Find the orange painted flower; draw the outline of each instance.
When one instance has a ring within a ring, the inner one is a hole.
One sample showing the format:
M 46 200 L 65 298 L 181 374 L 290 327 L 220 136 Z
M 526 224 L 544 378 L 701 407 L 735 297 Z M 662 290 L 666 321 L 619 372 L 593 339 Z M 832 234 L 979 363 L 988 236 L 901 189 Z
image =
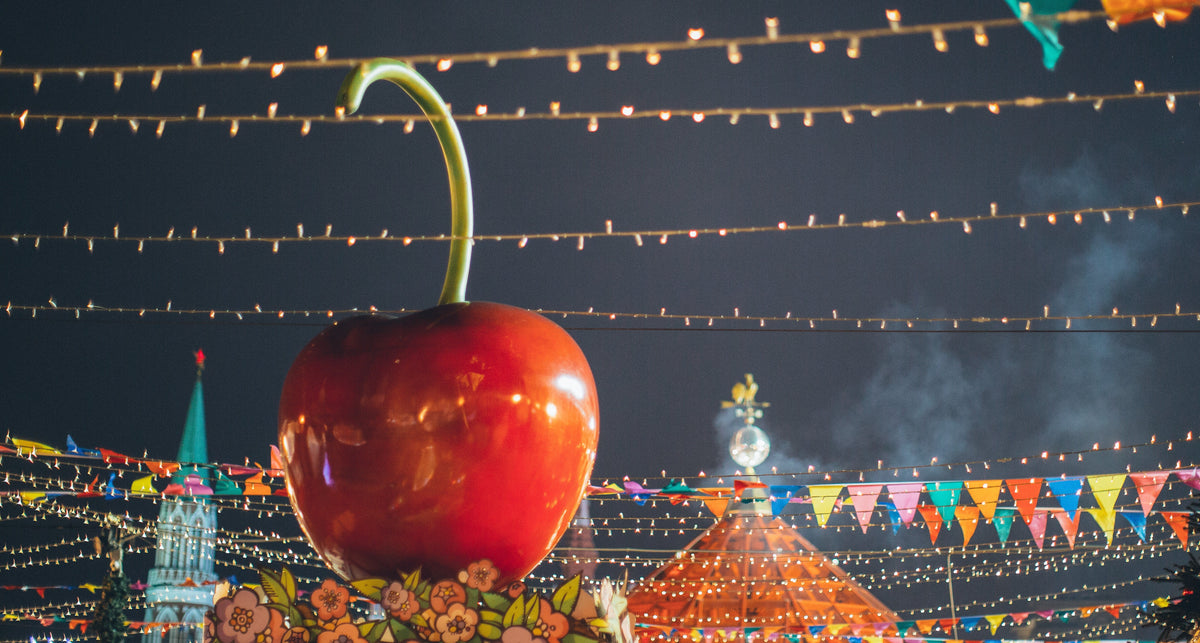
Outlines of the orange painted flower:
M 346 615 L 349 598 L 349 591 L 331 579 L 326 579 L 318 590 L 314 591 L 310 600 L 311 604 L 317 611 L 319 621 L 334 621 Z
M 430 598 L 430 606 L 437 614 L 445 614 L 451 605 L 465 603 L 466 597 L 465 589 L 457 582 L 449 580 L 444 580 L 439 582 L 432 588 Z
M 393 582 L 381 592 L 380 605 L 388 614 L 403 621 L 408 621 L 420 607 L 417 596 L 398 582 Z
M 442 643 L 457 643 L 474 637 L 479 617 L 477 612 L 460 603 L 449 605 L 448 611 L 438 616 L 435 625 L 437 632 L 441 635 Z
M 259 634 L 268 627 L 270 618 L 269 611 L 265 605 L 259 604 L 258 596 L 253 590 L 241 588 L 233 596 L 220 599 L 213 608 L 217 619 L 216 630 L 217 639 L 224 643 L 254 643 Z
M 331 631 L 325 631 L 320 633 L 317 639 L 317 643 L 367 643 L 360 633 L 357 625 L 350 623 L 344 623 L 339 625 Z
M 570 630 L 569 618 L 564 614 L 555 610 L 549 601 L 539 598 L 540 603 L 539 608 L 538 622 L 529 627 L 535 638 L 544 638 L 550 643 L 560 643 L 562 639 Z
M 468 569 L 459 573 L 459 581 L 472 588 L 477 589 L 482 592 L 487 592 L 491 590 L 499 576 L 499 570 L 493 566 L 490 560 L 485 559 L 469 564 Z

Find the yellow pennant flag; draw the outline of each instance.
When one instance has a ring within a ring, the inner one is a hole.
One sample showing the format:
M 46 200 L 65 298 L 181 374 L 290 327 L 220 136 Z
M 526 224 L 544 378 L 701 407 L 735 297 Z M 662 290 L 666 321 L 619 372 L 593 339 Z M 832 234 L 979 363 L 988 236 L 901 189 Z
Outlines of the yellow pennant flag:
M 29 504 L 35 502 L 44 502 L 46 499 L 46 493 L 39 491 L 21 491 L 20 495 L 24 503 Z
M 843 489 L 844 485 L 836 484 L 829 485 L 809 485 L 808 487 L 814 512 L 816 515 L 819 526 L 824 527 L 829 519 L 833 508 Z
M 1002 480 L 971 480 L 964 481 L 964 485 L 975 504 L 979 507 L 980 513 L 985 519 L 989 520 L 993 518 L 1002 484 Z
M 132 494 L 155 494 L 159 492 L 152 486 L 153 475 L 149 475 L 134 481 L 129 492 Z
M 12 441 L 13 446 L 17 448 L 19 454 L 35 453 L 42 455 L 62 455 L 63 452 L 51 446 L 38 442 L 28 440 L 13 438 Z
M 1007 614 L 991 614 L 989 615 L 985 615 L 984 617 L 990 625 L 990 630 L 992 635 L 995 635 L 998 628 L 1002 623 Z
M 1126 474 L 1114 474 L 1112 475 L 1095 475 L 1086 477 L 1096 502 L 1106 513 L 1112 513 L 1117 498 L 1126 478 Z
M 1100 527 L 1104 530 L 1108 545 L 1112 544 L 1114 535 L 1116 511 L 1107 511 L 1101 508 L 1091 508 L 1086 510 L 1096 521 Z

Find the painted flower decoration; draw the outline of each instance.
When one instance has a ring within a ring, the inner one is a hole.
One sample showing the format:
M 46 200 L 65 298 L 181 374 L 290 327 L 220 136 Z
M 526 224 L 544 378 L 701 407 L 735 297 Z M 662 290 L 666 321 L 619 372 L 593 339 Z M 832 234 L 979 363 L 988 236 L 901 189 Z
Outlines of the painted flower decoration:
M 280 640 L 280 643 L 308 643 L 311 639 L 311 634 L 308 629 L 301 626 L 293 626 L 284 633 Z
M 605 630 L 613 636 L 614 643 L 632 643 L 632 622 L 627 610 L 628 602 L 623 589 L 616 589 L 607 578 L 602 581 L 599 594 L 596 598 L 596 610 L 606 622 Z
M 417 596 L 412 592 L 408 590 L 399 582 L 393 582 L 381 592 L 380 605 L 388 614 L 403 621 L 407 621 L 417 612 L 420 607 Z
M 535 637 L 532 631 L 526 627 L 522 626 L 512 626 L 505 629 L 502 634 L 501 643 L 548 643 L 545 638 Z
M 526 585 L 521 581 L 515 580 L 510 582 L 504 591 L 510 599 L 514 599 L 523 594 L 526 589 Z
M 450 580 L 444 580 L 439 582 L 432 588 L 430 598 L 430 606 L 437 614 L 446 614 L 450 605 L 465 603 L 466 597 L 465 589 L 457 582 Z
M 346 615 L 349 598 L 349 591 L 331 579 L 325 579 L 318 590 L 314 591 L 310 600 L 312 605 L 317 611 L 319 621 L 334 621 Z
M 569 618 L 564 614 L 555 610 L 550 602 L 545 599 L 540 599 L 538 622 L 531 629 L 534 635 L 540 638 L 544 638 L 550 643 L 559 643 L 570 630 Z
M 242 587 L 233 596 L 220 599 L 213 608 L 217 622 L 216 633 L 218 639 L 224 643 L 254 643 L 259 633 L 268 627 L 270 618 L 268 607 L 259 604 L 258 595 L 252 590 Z
M 459 581 L 466 584 L 467 586 L 478 590 L 482 592 L 489 592 L 493 587 L 495 582 L 499 576 L 499 570 L 493 566 L 490 560 L 485 559 L 477 562 L 470 563 L 467 570 L 459 572 Z
M 442 643 L 457 643 L 474 637 L 479 617 L 477 612 L 460 603 L 456 603 L 449 606 L 447 612 L 438 616 L 435 624 L 437 632 L 441 635 Z
M 282 643 L 284 637 L 287 629 L 284 625 L 284 618 L 283 613 L 276 609 L 268 607 L 269 617 L 267 627 L 256 636 L 256 643 Z
M 360 633 L 357 625 L 350 623 L 344 623 L 339 625 L 330 631 L 324 631 L 319 634 L 317 639 L 317 643 L 367 643 Z

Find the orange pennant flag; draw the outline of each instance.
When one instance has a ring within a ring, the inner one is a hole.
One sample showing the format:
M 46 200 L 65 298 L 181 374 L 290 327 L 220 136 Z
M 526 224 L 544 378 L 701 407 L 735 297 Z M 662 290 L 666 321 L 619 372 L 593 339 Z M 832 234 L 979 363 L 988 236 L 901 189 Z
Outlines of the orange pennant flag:
M 708 510 L 715 516 L 719 518 L 723 516 L 728 506 L 729 502 L 729 498 L 701 498 L 701 500 Z
M 1126 24 L 1136 21 L 1153 19 L 1160 26 L 1165 26 L 1167 21 L 1182 21 L 1188 18 L 1193 6 L 1200 5 L 1200 0 L 1102 0 L 1102 4 L 1109 17 L 1118 24 Z
M 1111 615 L 1115 619 L 1119 618 L 1122 606 L 1123 605 L 1112 605 L 1106 606 L 1103 609 Z
M 963 532 L 963 546 L 966 546 L 969 542 L 978 525 L 981 511 L 980 507 L 960 505 L 955 508 L 955 514 L 957 521 Z
M 940 516 L 939 509 L 936 505 L 931 505 L 922 503 L 917 506 L 918 511 L 926 523 L 927 528 L 929 529 L 931 544 L 935 543 L 942 525 L 942 520 Z
M 927 619 L 923 620 L 918 620 L 914 622 L 921 633 L 926 635 L 930 634 L 934 625 L 937 621 L 937 619 Z M 934 507 L 935 513 L 936 516 L 936 507 Z M 940 523 L 940 518 L 936 521 Z
M 970 480 L 963 483 L 973 501 L 979 508 L 981 513 L 988 521 L 993 518 L 1002 484 L 1002 480 Z
M 1043 478 L 1023 478 L 1021 479 L 1009 479 L 1005 481 L 1008 487 L 1009 492 L 1015 502 L 1018 512 L 1027 524 L 1031 523 L 1043 482 Z
M 242 492 L 242 495 L 270 495 L 272 491 L 269 485 L 265 484 L 263 481 L 264 472 L 260 472 L 245 480 L 245 487 Z
M 1158 496 L 1171 472 L 1172 471 L 1158 471 L 1131 473 L 1129 477 L 1134 484 L 1137 491 L 1139 501 L 1142 507 L 1144 516 L 1148 517 Z
M 1185 547 L 1188 543 L 1189 535 L 1188 512 L 1160 512 L 1160 514 L 1173 530 L 1176 536 Z

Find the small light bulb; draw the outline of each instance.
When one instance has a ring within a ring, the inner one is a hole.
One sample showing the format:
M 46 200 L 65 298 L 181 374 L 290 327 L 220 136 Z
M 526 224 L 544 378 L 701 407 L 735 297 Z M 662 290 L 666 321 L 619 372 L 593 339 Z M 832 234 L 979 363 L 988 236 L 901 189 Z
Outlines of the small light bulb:
M 661 60 L 661 55 L 658 51 L 654 49 L 649 49 L 646 54 L 646 62 L 650 65 L 657 65 Z
M 705 119 L 705 115 L 701 112 L 695 112 L 691 115 L 694 122 L 699 123 Z
M 848 41 L 846 53 L 847 57 L 853 59 L 858 59 L 861 54 L 860 38 L 856 37 L 852 37 Z
M 587 128 L 589 132 L 596 132 L 598 129 L 598 120 L 596 116 L 592 116 L 589 121 Z M 582 236 L 581 238 L 580 238 L 582 243 Z
M 575 73 L 581 70 L 581 60 L 576 52 L 569 52 L 567 59 L 567 68 L 570 73 Z
M 609 50 L 606 68 L 610 71 L 617 71 L 620 67 L 619 51 L 615 50 Z
M 236 136 L 238 132 L 239 128 L 239 123 L 237 119 L 233 119 L 230 124 L 229 134 L 231 138 Z
M 932 33 L 932 37 L 935 48 L 938 52 L 944 53 L 948 51 L 948 45 L 943 32 L 941 29 L 933 29 Z
M 452 59 L 448 58 L 442 58 L 437 61 L 436 66 L 437 71 L 442 72 L 448 71 L 452 67 L 453 63 Z
M 203 56 L 202 49 L 195 49 L 191 54 L 191 62 L 194 66 L 198 66 L 202 65 Z
M 671 117 L 671 112 L 664 110 L 665 111 L 660 111 L 659 115 L 660 119 L 664 121 L 668 121 Z
M 311 121 L 306 119 L 302 122 L 301 131 L 301 136 L 307 136 L 311 129 Z
M 634 112 L 634 107 L 630 105 L 626 106 L 621 106 L 621 114 L 625 116 L 631 116 Z
M 813 40 L 809 42 L 810 46 L 810 50 L 814 53 L 819 54 L 824 52 L 826 48 L 824 41 L 820 40 Z
M 887 9 L 885 12 L 886 18 L 889 23 L 889 26 L 894 30 L 899 29 L 901 18 L 901 12 L 897 9 Z
M 488 112 L 488 106 L 484 104 L 479 104 L 481 105 L 477 105 L 475 112 L 477 116 L 485 116 Z
M 325 45 L 320 45 L 315 48 L 314 53 L 314 58 L 319 61 L 323 61 L 327 58 L 328 52 L 328 47 Z
M 776 17 L 768 17 L 764 19 L 768 39 L 772 40 L 776 40 L 778 37 L 779 19 Z
M 278 102 L 273 102 L 269 104 L 267 112 L 269 118 L 273 118 L 277 115 Z
M 780 126 L 780 122 L 779 118 L 777 114 L 773 112 L 769 114 L 769 126 L 773 129 L 778 129 Z
M 989 45 L 989 39 L 983 25 L 976 25 L 974 29 L 974 40 L 978 46 L 985 47 Z
M 703 28 L 690 28 L 687 33 L 689 40 L 694 41 L 698 41 L 703 38 L 705 33 Z
M 271 66 L 270 71 L 270 77 L 275 78 L 279 76 L 283 73 L 284 69 L 284 63 L 276 63 Z
M 113 73 L 113 81 L 114 93 L 119 92 L 123 84 L 124 76 L 122 72 L 118 71 Z
M 554 101 L 550 103 L 550 109 L 551 113 L 555 116 L 560 116 L 561 104 L 559 101 Z
M 163 135 L 165 128 L 165 120 L 159 120 L 155 133 L 157 138 L 161 139 Z

